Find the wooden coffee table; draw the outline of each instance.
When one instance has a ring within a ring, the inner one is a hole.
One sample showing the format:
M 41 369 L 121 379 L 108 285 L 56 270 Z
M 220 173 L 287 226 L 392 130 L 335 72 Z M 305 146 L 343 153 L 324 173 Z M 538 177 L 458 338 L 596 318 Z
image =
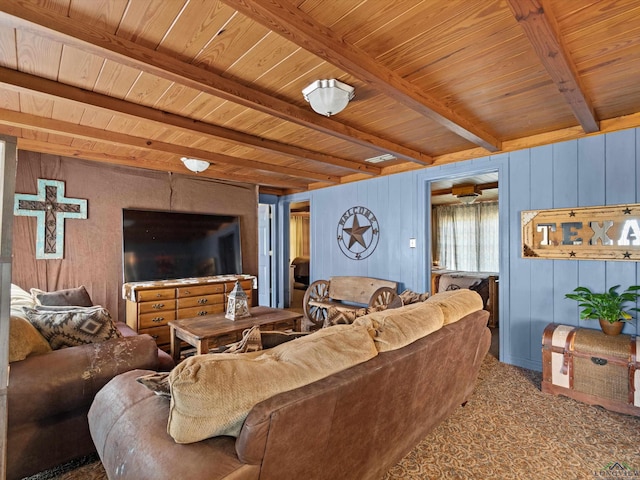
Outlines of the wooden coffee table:
M 225 318 L 225 313 L 220 313 L 170 321 L 168 323 L 171 333 L 171 354 L 176 363 L 180 360 L 181 340 L 196 348 L 197 354 L 209 353 L 210 348 L 238 341 L 242 338 L 242 332 L 246 329 L 256 325 L 263 327 L 267 330 L 281 330 L 292 329 L 300 332 L 302 314 L 286 310 L 260 306 L 249 309 L 252 316 L 233 321 Z

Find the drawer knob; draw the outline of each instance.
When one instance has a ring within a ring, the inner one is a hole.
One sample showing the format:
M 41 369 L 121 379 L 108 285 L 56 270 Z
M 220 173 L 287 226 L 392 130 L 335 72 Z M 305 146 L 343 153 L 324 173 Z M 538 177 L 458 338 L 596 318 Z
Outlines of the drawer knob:
M 152 322 L 162 322 L 164 319 L 164 317 L 156 317 L 152 319 Z
M 188 290 L 184 290 L 184 294 L 187 295 L 189 295 L 191 292 Z
M 164 307 L 164 304 L 163 303 L 159 303 L 157 304 L 153 304 L 153 308 L 156 309 L 160 309 Z
M 157 293 L 156 296 L 157 298 L 161 298 L 162 296 L 162 294 L 161 293 Z
M 157 340 L 159 337 L 159 335 L 151 335 L 154 340 Z
M 208 299 L 204 298 L 200 298 L 198 301 L 199 304 L 206 304 L 208 301 Z
M 198 314 L 200 316 L 202 316 L 207 315 L 207 311 L 199 311 Z

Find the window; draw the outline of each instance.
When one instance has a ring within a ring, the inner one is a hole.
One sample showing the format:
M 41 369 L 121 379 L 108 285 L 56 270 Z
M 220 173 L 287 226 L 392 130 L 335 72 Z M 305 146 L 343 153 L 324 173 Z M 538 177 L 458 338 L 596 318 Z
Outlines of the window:
M 434 207 L 433 212 L 433 258 L 439 262 L 439 266 L 446 269 L 476 272 L 499 272 L 499 219 L 497 202 L 483 202 L 469 205 L 443 205 Z

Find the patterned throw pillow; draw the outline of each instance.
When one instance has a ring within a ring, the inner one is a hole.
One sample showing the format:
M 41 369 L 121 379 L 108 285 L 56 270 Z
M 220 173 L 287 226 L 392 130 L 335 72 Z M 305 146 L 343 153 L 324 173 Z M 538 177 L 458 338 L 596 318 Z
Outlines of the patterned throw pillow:
M 425 301 L 429 296 L 429 293 L 427 292 L 420 294 L 409 289 L 406 289 L 398 296 L 402 299 L 403 305 L 406 305 Z
M 49 343 L 54 350 L 62 348 L 101 342 L 115 338 L 123 337 L 115 326 L 107 309 L 100 306 L 86 307 L 71 307 L 37 306 L 33 308 L 23 307 L 24 311 L 28 319 Z
M 239 341 L 213 350 L 209 353 L 244 353 L 269 349 L 281 344 L 308 334 L 311 332 L 291 332 L 269 331 L 260 331 L 259 325 L 243 331 L 243 338 Z
M 378 305 L 380 306 L 362 308 L 353 310 L 344 310 L 333 307 L 329 307 L 327 310 L 327 316 L 324 323 L 323 328 L 334 325 L 343 324 L 352 324 L 357 318 L 375 312 L 384 311 L 387 307 L 387 305 Z
M 172 397 L 171 396 L 169 380 L 169 372 L 155 372 L 155 373 L 144 375 L 136 378 L 136 381 L 152 391 L 157 395 L 168 398 Z

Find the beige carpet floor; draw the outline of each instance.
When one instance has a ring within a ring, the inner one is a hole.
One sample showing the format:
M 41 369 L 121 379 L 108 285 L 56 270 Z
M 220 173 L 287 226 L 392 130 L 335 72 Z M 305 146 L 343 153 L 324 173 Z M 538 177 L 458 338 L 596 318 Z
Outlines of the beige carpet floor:
M 473 396 L 466 406 L 458 408 L 453 415 L 439 426 L 385 476 L 385 480 L 408 479 L 424 479 L 577 480 L 611 478 L 640 479 L 640 418 L 611 412 L 599 407 L 586 405 L 564 397 L 551 396 L 540 391 L 541 374 L 500 363 L 491 355 L 487 355 L 482 367 L 479 380 Z M 54 479 L 77 480 L 105 480 L 106 476 L 99 461 L 89 458 L 87 464 L 69 471 L 47 472 L 36 480 Z

